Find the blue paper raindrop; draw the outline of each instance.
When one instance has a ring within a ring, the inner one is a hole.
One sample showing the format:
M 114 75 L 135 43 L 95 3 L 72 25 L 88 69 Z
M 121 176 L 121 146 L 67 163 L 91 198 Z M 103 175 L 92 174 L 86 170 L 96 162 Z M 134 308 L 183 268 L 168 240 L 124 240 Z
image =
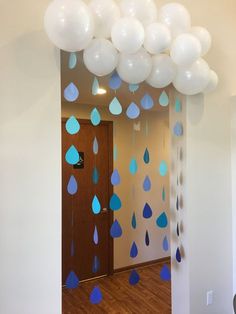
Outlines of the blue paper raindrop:
M 181 263 L 182 258 L 181 255 L 180 250 L 181 249 L 177 248 L 176 253 L 176 259 L 178 263 Z
M 95 226 L 93 236 L 93 241 L 95 245 L 98 245 L 99 241 L 98 232 L 96 224 Z
M 99 173 L 96 167 L 94 167 L 92 175 L 92 178 L 93 184 L 97 184 L 99 180 Z
M 132 270 L 130 274 L 129 281 L 130 285 L 135 285 L 140 281 L 140 277 L 136 270 Z
M 120 88 L 122 83 L 122 81 L 116 71 L 112 74 L 112 75 L 109 81 L 109 86 L 112 90 L 116 90 Z
M 97 286 L 95 286 L 90 295 L 90 300 L 91 304 L 99 304 L 102 300 L 102 294 L 100 288 Z
M 121 201 L 117 194 L 114 193 L 111 198 L 109 204 L 111 210 L 116 211 L 120 209 L 122 205 Z
M 68 183 L 67 187 L 67 191 L 70 195 L 74 195 L 76 194 L 78 189 L 78 185 L 76 180 L 74 176 L 72 174 L 71 176 Z
M 97 273 L 99 270 L 100 266 L 100 262 L 98 257 L 96 256 L 94 256 L 93 264 L 92 267 L 92 271 L 93 273 Z
M 143 209 L 143 217 L 146 219 L 148 219 L 152 217 L 152 210 L 148 203 L 146 203 Z
M 171 279 L 171 274 L 169 269 L 167 265 L 164 265 L 162 269 L 161 268 L 160 276 L 163 281 L 170 281 Z
M 165 236 L 163 240 L 162 246 L 163 248 L 163 250 L 167 252 L 169 249 L 169 245 L 167 236 Z
M 121 180 L 120 181 L 120 176 L 118 170 L 116 169 L 115 168 L 111 176 L 111 183 L 114 187 L 115 186 L 119 185 Z
M 93 143 L 93 152 L 96 156 L 98 153 L 99 148 L 97 139 L 95 136 Z
M 149 235 L 148 231 L 146 231 L 145 238 L 145 242 L 146 246 L 149 246 L 150 242 Z
M 77 150 L 73 144 L 67 151 L 65 157 L 66 162 L 71 165 L 74 165 L 78 163 L 80 158 L 79 154 Z
M 164 177 L 164 175 L 165 177 L 168 171 L 168 167 L 166 162 L 165 161 L 161 161 L 159 168 L 159 171 L 160 175 Z
M 137 91 L 139 88 L 139 84 L 129 84 L 129 91 L 133 93 Z
M 96 96 L 98 93 L 99 87 L 99 83 L 97 78 L 95 77 L 93 81 L 92 88 L 92 95 Z
M 68 65 L 69 69 L 74 69 L 76 67 L 77 63 L 77 54 L 75 52 L 71 52 L 69 56 L 69 58 Z
M 122 112 L 122 107 L 119 101 L 115 96 L 109 105 L 109 110 L 111 114 L 116 115 L 120 115 Z
M 71 242 L 71 248 L 70 252 L 71 250 L 70 254 L 71 252 L 71 257 L 74 257 L 75 253 L 75 247 L 73 239 Z
M 134 242 L 133 241 L 130 252 L 130 257 L 133 258 L 137 257 L 138 253 L 138 249 L 136 243 Z
M 138 167 L 137 162 L 135 158 L 132 158 L 131 162 L 130 163 L 129 170 L 132 175 L 135 175 L 137 173 Z
M 146 147 L 144 154 L 143 159 L 146 164 L 148 164 L 150 161 L 150 157 L 148 149 Z
M 67 120 L 66 125 L 66 129 L 69 134 L 73 135 L 79 132 L 80 128 L 80 125 L 77 119 L 73 116 L 72 116 Z
M 112 238 L 118 238 L 122 236 L 122 229 L 118 221 L 118 220 L 115 219 L 115 220 L 112 225 L 110 230 L 110 234 Z
M 99 111 L 98 112 L 97 108 L 94 108 L 91 113 L 90 120 L 91 118 L 91 123 L 95 126 L 99 125 L 101 121 L 101 117 Z
M 137 119 L 135 118 L 139 117 L 140 113 L 140 110 L 138 106 L 133 102 L 128 106 L 128 107 L 126 111 L 126 114 L 128 118 L 133 119 Z
M 143 188 L 145 192 L 147 192 L 151 190 L 151 182 L 149 176 L 146 176 L 143 183 Z
M 133 213 L 132 218 L 131 224 L 133 229 L 136 229 L 137 225 L 136 217 L 135 213 Z
M 99 214 L 101 210 L 101 205 L 97 196 L 95 195 L 92 202 L 92 210 L 94 214 Z
M 154 105 L 154 102 L 152 98 L 149 94 L 145 94 L 143 98 L 141 100 L 141 105 L 143 108 L 143 109 L 147 110 L 151 109 Z
M 173 131 L 175 135 L 175 136 L 179 137 L 183 135 L 183 127 L 181 123 L 179 122 L 177 122 L 174 127 Z
M 157 218 L 156 223 L 159 228 L 166 228 L 168 224 L 168 220 L 167 216 L 165 212 L 164 212 Z
M 182 106 L 180 100 L 177 98 L 175 102 L 175 111 L 176 113 L 180 113 L 182 110 Z
M 79 283 L 79 279 L 75 273 L 74 271 L 71 271 L 68 276 L 66 280 L 66 288 L 71 289 L 76 289 L 78 287 Z
M 160 96 L 159 99 L 159 104 L 164 107 L 168 106 L 169 104 L 169 98 L 166 92 L 164 91 L 163 91 Z
M 79 91 L 77 87 L 76 87 L 74 83 L 71 82 L 64 90 L 64 98 L 69 102 L 74 102 L 79 96 Z

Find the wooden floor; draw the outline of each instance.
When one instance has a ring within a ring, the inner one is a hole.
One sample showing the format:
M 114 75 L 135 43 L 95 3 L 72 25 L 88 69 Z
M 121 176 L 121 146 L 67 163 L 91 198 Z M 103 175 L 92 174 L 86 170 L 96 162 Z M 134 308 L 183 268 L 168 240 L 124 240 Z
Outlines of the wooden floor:
M 171 286 L 170 282 L 163 282 L 160 278 L 160 271 L 163 264 L 156 264 L 147 267 L 139 268 L 140 282 L 135 286 L 131 286 L 128 281 L 130 271 L 114 274 L 113 276 L 107 277 L 92 281 L 81 283 L 78 289 L 72 290 L 63 289 L 63 314 L 70 314 L 85 313 L 92 314 L 103 313 L 116 314 L 131 313 L 135 314 L 139 313 L 146 314 L 144 313 L 171 314 Z M 98 305 L 91 305 L 89 301 L 89 294 L 95 285 L 99 285 L 103 295 L 103 301 Z

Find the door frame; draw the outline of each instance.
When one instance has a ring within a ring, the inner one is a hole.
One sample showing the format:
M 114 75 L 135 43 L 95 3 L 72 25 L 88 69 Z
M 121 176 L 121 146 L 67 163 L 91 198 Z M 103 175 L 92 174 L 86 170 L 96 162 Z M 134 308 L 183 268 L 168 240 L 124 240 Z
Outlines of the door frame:
M 108 167 L 109 171 L 108 178 L 110 178 L 113 171 L 113 121 L 107 120 L 109 121 L 106 121 L 102 120 L 99 125 L 106 125 L 108 128 L 108 153 L 109 151 L 108 160 Z M 108 265 L 108 274 L 106 275 L 113 275 L 114 271 L 114 243 L 113 239 L 110 235 L 110 231 L 109 233 L 108 238 L 109 251 L 108 256 L 109 256 Z M 112 224 L 114 219 L 114 212 L 109 208 L 108 208 L 109 212 L 109 226 L 111 227 Z M 81 125 L 86 124 L 91 124 L 91 121 L 88 119 L 80 119 L 79 117 L 75 116 L 78 120 L 80 124 Z M 113 187 L 110 180 L 109 179 L 109 184 L 108 188 L 109 200 L 113 194 Z M 67 121 L 69 117 L 62 117 L 61 120 L 61 124 L 66 122 Z M 63 171 L 63 164 L 61 161 L 61 171 Z M 62 138 L 61 136 L 61 151 L 62 149 Z M 95 278 L 97 277 L 93 278 L 91 279 L 97 279 Z M 63 194 L 60 196 L 63 197 Z M 62 222 L 61 225 L 62 227 Z M 108 206 L 109 207 L 109 203 Z

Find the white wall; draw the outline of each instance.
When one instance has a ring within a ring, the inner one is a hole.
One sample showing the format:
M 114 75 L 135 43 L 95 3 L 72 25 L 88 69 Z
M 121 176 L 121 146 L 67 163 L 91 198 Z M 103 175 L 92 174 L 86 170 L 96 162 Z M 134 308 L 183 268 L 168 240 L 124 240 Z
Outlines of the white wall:
M 49 1 L 23 1 L 1 1 L 0 18 L 1 23 L 0 34 L 0 150 L 0 192 L 1 196 L 0 213 L 0 306 L 0 314 L 59 314 L 61 310 L 61 272 L 60 268 L 61 260 L 61 204 L 60 145 L 60 88 L 58 63 L 59 57 L 43 32 L 42 17 Z

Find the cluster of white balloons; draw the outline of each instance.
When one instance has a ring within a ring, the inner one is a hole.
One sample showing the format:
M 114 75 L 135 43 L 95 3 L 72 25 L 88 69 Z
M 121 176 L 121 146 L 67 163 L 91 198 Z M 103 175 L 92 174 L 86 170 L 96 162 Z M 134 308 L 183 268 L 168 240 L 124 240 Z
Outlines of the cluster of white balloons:
M 170 3 L 163 6 L 158 10 L 154 0 L 90 0 L 85 2 L 81 0 L 54 0 L 49 6 L 45 15 L 45 29 L 52 42 L 60 49 L 71 52 L 83 50 L 84 63 L 88 70 L 97 76 L 104 76 L 112 73 L 115 69 L 123 81 L 132 84 L 137 84 L 145 81 L 153 87 L 162 89 L 172 83 L 178 91 L 186 95 L 193 95 L 203 92 L 210 92 L 216 88 L 218 81 L 217 75 L 202 58 L 209 50 L 211 46 L 211 37 L 208 31 L 202 27 L 191 27 L 191 18 L 189 13 L 183 5 L 176 3 Z

